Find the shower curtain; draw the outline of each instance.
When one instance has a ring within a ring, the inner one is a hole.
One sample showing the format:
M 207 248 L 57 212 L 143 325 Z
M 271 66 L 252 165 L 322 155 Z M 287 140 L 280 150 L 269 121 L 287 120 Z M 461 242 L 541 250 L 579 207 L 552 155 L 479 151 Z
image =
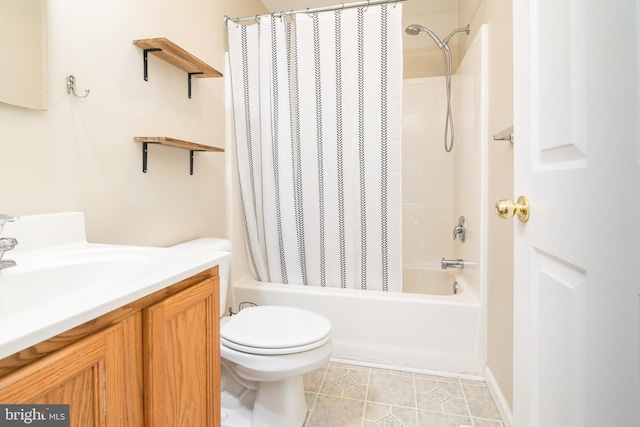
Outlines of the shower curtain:
M 228 23 L 229 69 L 239 189 L 250 269 L 258 281 L 401 292 L 401 115 L 402 73 L 401 4 L 384 4 L 372 7 L 293 15 L 291 20 L 267 16 L 250 26 Z

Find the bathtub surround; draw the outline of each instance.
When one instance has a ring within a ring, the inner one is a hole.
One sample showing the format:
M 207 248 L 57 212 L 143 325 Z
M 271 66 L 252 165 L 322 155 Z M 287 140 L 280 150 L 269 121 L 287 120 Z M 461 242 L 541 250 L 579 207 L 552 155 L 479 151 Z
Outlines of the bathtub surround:
M 446 112 L 441 106 L 446 103 L 445 82 L 443 77 L 429 77 L 404 80 L 403 117 L 403 264 L 403 287 L 405 292 L 422 288 L 419 273 L 441 268 L 441 259 L 463 259 L 466 267 L 460 272 L 471 286 L 484 300 L 486 296 L 486 277 L 485 273 L 488 217 L 491 212 L 488 208 L 487 189 L 487 145 L 486 141 L 488 105 L 488 72 L 487 68 L 489 33 L 485 24 L 480 28 L 453 78 L 453 105 L 456 116 L 456 146 L 449 154 L 442 149 L 443 123 Z M 467 231 L 464 243 L 452 238 L 452 230 L 458 225 L 461 214 L 465 216 Z
M 250 269 L 256 280 L 333 287 L 401 291 L 401 144 L 402 36 L 401 25 L 402 7 L 401 3 L 309 14 L 297 14 L 291 23 L 274 17 L 261 19 L 257 25 L 246 26 L 229 23 L 230 72 L 241 207 Z
M 447 112 L 442 108 L 446 103 L 445 77 L 424 77 L 403 80 L 403 166 L 402 170 L 403 212 L 403 291 L 419 293 L 422 286 L 420 279 L 414 272 L 429 270 L 440 270 L 440 260 L 444 257 L 451 258 L 455 256 L 455 249 L 459 242 L 452 240 L 451 228 L 456 217 L 455 205 L 456 157 L 444 151 L 442 147 L 443 125 Z M 434 185 L 426 185 L 422 183 L 434 183 Z

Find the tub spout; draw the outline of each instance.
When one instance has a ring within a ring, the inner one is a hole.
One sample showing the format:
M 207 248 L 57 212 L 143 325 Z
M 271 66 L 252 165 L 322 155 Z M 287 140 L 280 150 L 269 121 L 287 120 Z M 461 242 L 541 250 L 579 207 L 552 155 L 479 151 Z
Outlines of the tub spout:
M 441 268 L 444 270 L 450 268 L 464 269 L 464 262 L 462 259 L 452 260 L 447 260 L 443 258 L 441 262 Z

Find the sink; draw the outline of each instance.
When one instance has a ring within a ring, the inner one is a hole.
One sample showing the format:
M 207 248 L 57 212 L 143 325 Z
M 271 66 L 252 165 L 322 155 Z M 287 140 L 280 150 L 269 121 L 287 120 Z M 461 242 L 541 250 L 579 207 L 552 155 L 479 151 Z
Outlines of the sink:
M 4 224 L 3 237 L 13 237 L 19 242 L 16 247 L 5 254 L 4 259 L 14 260 L 18 265 L 0 270 L 0 359 L 9 356 L 144 297 L 214 267 L 229 256 L 229 252 L 216 252 L 189 242 L 168 247 L 133 246 L 88 242 L 85 230 L 84 215 L 80 211 L 54 214 L 21 216 L 18 220 Z
M 41 251 L 12 258 L 17 261 L 17 266 L 0 271 L 0 316 L 21 313 L 56 304 L 80 299 L 85 296 L 106 291 L 127 282 L 148 272 L 164 260 L 167 256 L 166 251 L 158 248 L 129 247 L 111 247 L 107 245 L 85 244 L 49 251 Z

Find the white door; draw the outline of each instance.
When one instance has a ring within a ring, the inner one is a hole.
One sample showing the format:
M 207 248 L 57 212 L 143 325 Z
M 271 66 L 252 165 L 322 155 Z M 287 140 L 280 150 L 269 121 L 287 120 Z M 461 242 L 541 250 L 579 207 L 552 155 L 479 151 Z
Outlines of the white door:
M 514 427 L 627 427 L 640 426 L 640 211 L 639 66 L 639 0 L 514 0 L 514 91 L 515 99 L 514 196 L 526 195 L 531 203 L 530 218 L 526 224 L 515 220 L 514 335 Z

